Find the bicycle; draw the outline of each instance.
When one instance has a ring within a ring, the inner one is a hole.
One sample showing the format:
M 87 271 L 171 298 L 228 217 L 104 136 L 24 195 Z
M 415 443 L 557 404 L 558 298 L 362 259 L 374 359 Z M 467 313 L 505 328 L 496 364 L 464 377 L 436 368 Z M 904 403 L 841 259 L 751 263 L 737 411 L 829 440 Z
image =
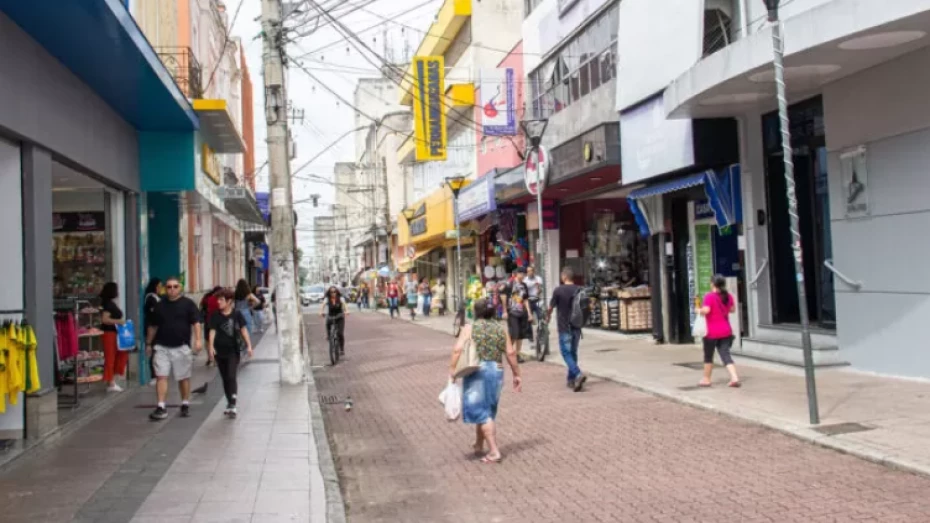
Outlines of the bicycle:
M 466 311 L 464 305 L 458 297 L 455 297 L 455 303 L 456 313 L 453 322 L 453 337 L 458 338 L 462 329 L 466 324 Z
M 331 319 L 327 318 L 328 328 L 329 355 L 330 357 L 331 365 L 335 366 L 338 362 L 340 357 L 341 350 L 339 340 L 337 320 L 343 317 L 339 316 Z

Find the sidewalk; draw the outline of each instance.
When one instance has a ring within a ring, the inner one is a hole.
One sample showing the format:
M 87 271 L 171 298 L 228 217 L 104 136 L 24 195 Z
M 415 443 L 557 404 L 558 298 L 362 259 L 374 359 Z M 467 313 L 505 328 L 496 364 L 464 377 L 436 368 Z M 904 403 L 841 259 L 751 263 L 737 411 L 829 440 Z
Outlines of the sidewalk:
M 820 427 L 809 426 L 806 391 L 803 370 L 771 365 L 735 356 L 744 386 L 737 390 L 726 387 L 726 371 L 721 368 L 715 370 L 715 386 L 709 389 L 697 388 L 703 351 L 697 346 L 657 345 L 646 337 L 586 330 L 580 349 L 580 365 L 589 375 L 615 381 L 665 398 L 761 424 L 807 441 L 879 463 L 930 476 L 930 382 L 881 377 L 845 369 L 819 370 L 816 375 L 821 421 Z M 451 334 L 452 317 L 417 318 L 416 323 Z M 562 365 L 557 342 L 553 336 L 548 362 Z M 845 429 L 866 429 L 861 431 L 828 435 Z M 841 424 L 862 424 L 860 428 Z
M 169 408 L 169 419 L 158 423 L 147 420 L 154 398 L 154 388 L 146 387 L 127 392 L 108 412 L 56 440 L 46 443 L 0 471 L 0 513 L 4 523 L 43 521 L 124 523 L 129 522 L 269 522 L 288 521 L 339 522 L 338 512 L 327 506 L 326 487 L 334 474 L 325 436 L 318 441 L 323 427 L 316 427 L 314 382 L 283 388 L 278 380 L 277 334 L 269 332 L 259 341 L 254 358 L 239 370 L 239 419 L 229 421 L 222 413 L 226 405 L 215 368 L 204 367 L 205 354 L 199 356 L 192 383 L 195 387 L 209 381 L 207 394 L 192 396 L 191 418 L 179 418 L 177 408 Z M 170 386 L 169 405 L 179 403 L 173 380 Z
M 326 498 L 311 421 L 307 384 L 285 388 L 279 384 L 277 334 L 268 332 L 255 351 L 254 358 L 240 370 L 239 385 L 238 418 L 230 421 L 224 417 L 225 399 L 218 401 L 210 414 L 136 513 L 133 522 L 209 522 L 248 523 L 288 521 L 326 521 Z

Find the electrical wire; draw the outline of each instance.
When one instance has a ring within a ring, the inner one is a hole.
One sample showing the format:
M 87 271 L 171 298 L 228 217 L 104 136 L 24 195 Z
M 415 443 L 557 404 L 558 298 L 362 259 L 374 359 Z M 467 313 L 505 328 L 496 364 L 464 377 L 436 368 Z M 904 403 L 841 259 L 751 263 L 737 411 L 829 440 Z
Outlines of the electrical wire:
M 399 72 L 403 77 L 408 79 L 412 82 L 417 81 L 412 75 L 390 63 L 369 47 L 359 37 L 343 24 L 334 18 L 329 16 L 338 32 L 350 36 L 370 53 L 378 59 L 381 63 L 380 65 L 369 59 L 363 52 L 359 51 L 366 60 L 376 67 L 385 67 L 396 73 Z M 467 112 L 463 112 L 458 118 L 453 118 L 453 122 L 461 125 L 465 121 L 475 126 L 474 130 L 480 132 L 484 131 L 482 125 L 470 117 Z M 514 147 L 521 159 L 523 159 L 523 154 L 512 137 L 507 136 L 508 139 Z M 445 97 L 441 97 L 440 103 L 445 106 L 448 111 L 454 109 L 450 104 L 445 101 Z M 391 74 L 387 74 L 386 77 L 398 84 L 399 87 L 403 88 L 403 82 L 396 81 Z M 316 6 L 324 15 L 325 13 L 319 9 L 319 4 L 314 0 L 304 0 Z M 465 104 L 473 108 L 477 106 L 474 104 Z M 358 49 L 357 45 L 353 44 L 352 45 Z M 414 103 L 417 99 L 414 95 Z
M 433 4 L 439 0 L 428 0 L 423 2 L 394 15 L 388 15 L 393 20 L 411 13 L 429 5 Z M 326 44 L 307 53 L 307 55 L 314 54 L 331 48 L 341 44 L 346 41 L 346 37 Z M 385 25 L 385 22 L 380 22 L 365 28 L 357 32 L 357 34 L 362 34 Z
M 209 77 L 206 86 L 202 89 L 205 94 L 211 85 L 217 71 L 222 61 L 229 43 L 231 42 L 230 38 L 230 34 L 235 25 L 242 6 L 245 0 L 239 0 L 232 19 L 228 27 L 224 24 L 223 28 L 224 36 L 224 42 L 216 63 Z

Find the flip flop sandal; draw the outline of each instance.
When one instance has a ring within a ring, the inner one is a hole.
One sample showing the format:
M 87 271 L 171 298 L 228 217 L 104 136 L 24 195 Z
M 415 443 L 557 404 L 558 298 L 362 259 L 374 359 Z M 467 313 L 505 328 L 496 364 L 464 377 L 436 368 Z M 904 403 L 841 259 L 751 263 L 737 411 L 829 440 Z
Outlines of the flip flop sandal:
M 712 383 L 700 383 L 699 381 L 698 386 L 698 387 L 705 388 L 710 388 L 712 385 Z
M 729 387 L 734 388 L 740 388 L 741 386 L 741 382 L 739 381 L 731 381 L 728 385 Z
M 499 457 L 495 459 L 485 456 L 480 461 L 485 464 L 500 464 L 502 461 L 502 457 Z

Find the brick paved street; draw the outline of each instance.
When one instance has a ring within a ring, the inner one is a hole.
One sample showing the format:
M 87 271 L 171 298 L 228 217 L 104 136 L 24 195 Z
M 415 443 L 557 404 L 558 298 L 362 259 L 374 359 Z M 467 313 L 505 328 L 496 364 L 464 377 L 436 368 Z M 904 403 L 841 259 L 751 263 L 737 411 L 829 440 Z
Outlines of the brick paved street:
M 468 456 L 473 430 L 459 423 L 445 423 L 437 396 L 443 386 L 451 342 L 449 335 L 405 322 L 393 322 L 379 314 L 352 314 L 347 323 L 347 359 L 335 368 L 315 368 L 319 393 L 338 402 L 323 407 L 351 522 L 398 521 L 441 522 L 614 521 L 930 521 L 930 479 L 896 471 L 811 445 L 766 429 L 650 396 L 610 382 L 590 381 L 588 392 L 577 394 L 565 390 L 563 370 L 558 366 L 527 364 L 524 368 L 524 392 L 518 395 L 507 389 L 502 399 L 499 436 L 505 458 L 501 465 L 484 465 Z M 311 331 L 316 366 L 323 361 L 324 342 L 320 318 L 313 317 Z M 347 413 L 341 404 L 347 394 L 354 400 L 354 409 Z

